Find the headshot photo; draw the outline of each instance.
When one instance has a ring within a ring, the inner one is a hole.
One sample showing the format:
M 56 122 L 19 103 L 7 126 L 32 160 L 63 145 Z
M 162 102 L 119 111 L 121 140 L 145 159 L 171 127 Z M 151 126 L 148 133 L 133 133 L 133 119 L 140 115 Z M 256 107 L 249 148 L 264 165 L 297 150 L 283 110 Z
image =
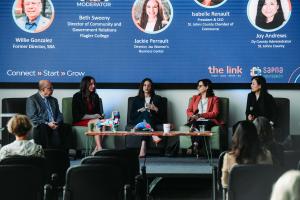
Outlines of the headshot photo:
M 169 0 L 136 0 L 133 6 L 132 11 L 132 18 L 135 25 L 142 31 L 146 33 L 153 34 L 159 33 L 166 29 L 170 24 L 172 20 L 173 16 L 173 9 L 171 4 Z
M 225 3 L 228 0 L 195 0 L 196 3 L 201 6 L 207 8 L 213 8 L 218 7 Z
M 31 33 L 38 33 L 43 31 L 47 29 L 51 24 L 54 18 L 54 8 L 52 3 L 51 0 L 15 0 L 13 7 L 12 13 L 15 22 L 18 26 L 20 28 L 24 31 Z
M 261 31 L 270 32 L 275 31 L 283 27 L 287 22 L 288 21 L 291 14 L 291 4 L 290 0 L 250 0 L 248 4 L 247 12 L 249 20 L 250 20 L 251 24 Z

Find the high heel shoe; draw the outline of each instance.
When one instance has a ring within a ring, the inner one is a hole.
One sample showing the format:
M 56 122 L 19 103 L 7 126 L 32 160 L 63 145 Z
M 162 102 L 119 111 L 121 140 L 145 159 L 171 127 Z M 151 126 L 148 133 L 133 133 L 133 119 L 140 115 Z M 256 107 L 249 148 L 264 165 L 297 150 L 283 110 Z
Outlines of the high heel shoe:
M 103 150 L 101 149 L 103 148 L 99 147 L 96 146 L 92 153 L 92 155 L 95 155 L 97 151 Z
M 95 148 L 91 154 L 93 157 L 95 154 L 98 150 L 98 148 L 96 146 Z

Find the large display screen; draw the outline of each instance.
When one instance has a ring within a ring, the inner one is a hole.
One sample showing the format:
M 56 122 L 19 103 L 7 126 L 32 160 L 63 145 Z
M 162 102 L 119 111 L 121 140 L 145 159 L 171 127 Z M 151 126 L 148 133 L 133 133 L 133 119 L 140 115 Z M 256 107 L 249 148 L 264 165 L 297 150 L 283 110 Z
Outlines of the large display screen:
M 54 82 L 61 83 L 78 83 L 84 75 L 92 75 L 99 83 L 136 83 L 148 76 L 158 83 L 193 83 L 202 78 L 209 78 L 215 83 L 249 83 L 252 75 L 264 75 L 269 83 L 300 83 L 300 0 L 139 0 L 133 1 L 125 0 L 0 0 L 0 83 L 34 83 L 41 79 L 49 79 Z

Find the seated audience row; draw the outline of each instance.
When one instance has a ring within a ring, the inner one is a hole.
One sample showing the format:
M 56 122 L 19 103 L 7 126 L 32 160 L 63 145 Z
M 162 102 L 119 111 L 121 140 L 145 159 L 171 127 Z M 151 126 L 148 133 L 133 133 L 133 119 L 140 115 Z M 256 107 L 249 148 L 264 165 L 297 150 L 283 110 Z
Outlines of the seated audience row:
M 271 144 L 274 144 L 270 131 L 270 127 L 268 121 L 265 117 L 257 117 L 252 124 L 251 121 L 240 121 L 234 133 L 232 141 L 232 150 L 225 154 L 222 172 L 222 184 L 225 189 L 228 185 L 228 179 L 230 171 L 236 164 L 273 164 L 271 152 L 267 149 L 273 149 Z M 37 145 L 32 141 L 28 140 L 27 136 L 32 131 L 32 125 L 29 118 L 24 115 L 17 114 L 10 119 L 7 125 L 8 131 L 16 136 L 16 140 L 12 143 L 5 146 L 0 149 L 0 160 L 1 160 L 9 156 L 19 155 L 26 156 L 31 156 L 44 157 L 44 152 L 41 145 Z M 273 188 L 273 191 L 271 197 L 272 200 L 295 199 L 299 199 L 300 194 L 299 189 L 300 172 L 294 170 L 292 171 L 288 171 L 279 178 Z

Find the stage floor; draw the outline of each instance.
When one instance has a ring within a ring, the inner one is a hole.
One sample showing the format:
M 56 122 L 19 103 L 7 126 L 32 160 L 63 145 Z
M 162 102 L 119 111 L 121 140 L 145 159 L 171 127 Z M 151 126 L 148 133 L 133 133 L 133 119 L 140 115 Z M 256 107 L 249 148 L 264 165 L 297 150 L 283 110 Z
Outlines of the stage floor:
M 140 159 L 140 167 L 142 167 L 145 163 L 147 175 L 149 177 L 193 177 L 209 175 L 209 177 L 212 173 L 212 167 L 208 162 L 207 158 L 203 157 L 195 158 L 197 157 L 147 157 L 146 160 L 144 158 Z M 218 160 L 213 158 L 213 165 L 217 165 Z

